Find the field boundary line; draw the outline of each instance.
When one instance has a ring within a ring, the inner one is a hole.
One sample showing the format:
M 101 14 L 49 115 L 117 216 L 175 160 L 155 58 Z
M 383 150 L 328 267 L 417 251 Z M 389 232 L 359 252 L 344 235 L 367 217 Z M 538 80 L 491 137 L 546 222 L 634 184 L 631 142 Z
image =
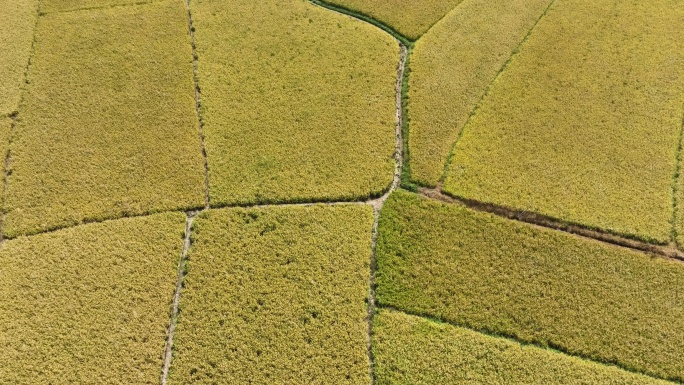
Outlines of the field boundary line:
M 421 38 L 429 33 L 435 26 L 448 17 L 459 8 L 463 5 L 462 4 L 470 0 L 462 0 L 462 1 L 448 11 L 439 19 L 429 26 L 427 30 L 419 36 L 416 40 L 416 42 Z
M 165 2 L 166 0 L 149 0 L 145 1 L 139 1 L 131 3 L 123 4 L 119 4 L 103 6 L 96 6 L 65 10 L 48 12 L 43 12 L 39 13 L 39 16 L 43 16 L 61 14 L 69 13 L 82 12 L 114 9 L 132 7 Z
M 654 244 L 608 232 L 604 230 L 587 227 L 579 224 L 564 221 L 545 215 L 528 211 L 514 209 L 496 204 L 458 197 L 451 196 L 440 190 L 438 185 L 437 189 L 420 188 L 419 193 L 426 198 L 450 204 L 458 204 L 479 212 L 484 212 L 508 219 L 551 230 L 559 231 L 608 244 L 630 249 L 635 251 L 648 253 L 658 257 L 680 262 L 684 262 L 684 252 L 669 245 Z
M 0 226 L 0 246 L 4 243 L 5 239 L 4 228 L 5 218 L 7 213 L 6 204 L 7 195 L 9 184 L 9 178 L 11 174 L 11 147 L 13 143 L 14 135 L 19 116 L 19 110 L 24 100 L 24 96 L 27 91 L 28 78 L 34 55 L 37 38 L 37 29 L 41 13 L 40 6 L 40 2 L 37 2 L 35 10 L 36 19 L 34 24 L 32 40 L 27 62 L 24 71 L 23 82 L 21 85 L 19 100 L 14 111 L 6 116 L 11 120 L 8 136 L 7 147 L 4 162 L 4 176 L 1 201 Z
M 510 56 L 487 86 L 481 97 L 475 105 L 459 132 L 456 139 L 453 143 L 445 163 L 443 171 L 438 183 L 443 183 L 445 180 L 455 153 L 456 147 L 463 135 L 463 133 L 472 119 L 480 109 L 483 102 L 491 92 L 494 85 L 503 74 L 512 62 L 515 57 L 520 53 L 523 47 L 542 19 L 546 16 L 557 0 L 551 0 L 545 10 L 535 22 L 513 51 Z
M 410 39 L 402 34 L 392 27 L 370 16 L 358 11 L 336 4 L 332 4 L 325 0 L 308 0 L 312 4 L 324 8 L 337 13 L 351 17 L 375 26 L 389 34 L 405 46 L 409 47 L 413 45 L 417 39 L 415 40 Z
M 190 0 L 185 0 L 184 3 L 186 8 L 188 27 L 192 52 L 192 62 L 193 72 L 195 107 L 197 113 L 198 121 L 199 136 L 201 144 L 201 151 L 204 165 L 205 189 L 205 209 L 210 208 L 209 177 L 209 173 L 208 160 L 205 142 L 204 127 L 204 122 L 201 111 L 201 95 L 199 83 L 198 68 L 198 58 L 195 37 L 195 30 L 190 5 Z
M 677 195 L 679 194 L 679 179 L 681 178 L 682 166 L 682 154 L 684 135 L 684 112 L 683 110 L 681 126 L 679 132 L 675 159 L 676 161 L 675 171 L 672 182 L 672 209 L 671 226 L 672 224 L 671 233 L 671 242 L 678 248 L 681 246 L 677 240 L 678 236 L 677 221 L 680 220 L 679 215 L 679 205 L 680 203 Z
M 461 324 L 425 313 L 417 312 L 406 310 L 393 306 L 379 304 L 378 308 L 384 310 L 400 313 L 416 317 L 438 324 L 444 324 L 459 328 L 465 329 L 479 334 L 502 340 L 510 341 L 523 346 L 532 346 L 568 357 L 579 359 L 586 362 L 608 367 L 612 367 L 623 371 L 674 384 L 680 384 L 684 385 L 684 382 L 674 379 L 669 379 L 625 366 L 618 363 L 605 360 L 595 359 L 584 355 L 571 353 L 554 344 L 544 345 L 540 343 L 523 341 L 512 335 L 503 334 L 486 329 L 475 328 L 465 324 Z
M 168 376 L 172 361 L 173 349 L 173 342 L 179 314 L 179 307 L 180 299 L 184 278 L 186 274 L 186 266 L 188 258 L 188 253 L 191 243 L 191 237 L 192 227 L 195 217 L 202 211 L 191 211 L 186 213 L 187 217 L 186 216 L 185 232 L 180 256 L 178 261 L 177 274 L 177 279 L 173 297 L 166 340 L 163 355 L 164 360 L 163 363 L 160 384 L 167 385 Z

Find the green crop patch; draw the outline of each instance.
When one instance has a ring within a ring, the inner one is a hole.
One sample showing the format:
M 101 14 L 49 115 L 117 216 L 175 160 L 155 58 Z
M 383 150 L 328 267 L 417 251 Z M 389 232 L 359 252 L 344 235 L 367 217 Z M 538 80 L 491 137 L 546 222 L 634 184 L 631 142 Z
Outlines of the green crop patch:
M 73 225 L 81 222 L 161 211 L 204 206 L 204 170 L 194 98 L 191 49 L 183 3 L 173 0 L 153 4 L 112 9 L 69 12 L 42 16 L 38 24 L 35 52 L 29 76 L 30 81 L 11 145 L 11 170 L 5 209 L 7 214 L 3 232 L 10 237 Z
M 423 1 L 401 0 L 326 0 L 322 2 L 340 6 L 371 18 L 390 27 L 411 40 L 416 40 L 424 34 L 436 23 L 464 0 L 437 0 Z
M 4 159 L 8 147 L 12 123 L 12 119 L 8 118 L 0 118 L 0 155 Z
M 98 9 L 129 5 L 136 5 L 154 2 L 160 0 L 41 0 L 41 13 L 49 13 L 69 11 Z
M 7 384 L 158 384 L 172 297 L 174 293 L 185 224 L 185 214 L 167 213 L 147 217 L 131 218 L 86 225 L 4 242 L 0 251 L 0 325 L 0 363 L 0 382 Z
M 199 78 L 209 171 L 211 205 L 340 200 L 356 200 L 379 195 L 390 187 L 394 168 L 395 87 L 399 57 L 399 46 L 390 36 L 371 25 L 311 4 L 304 0 L 253 1 L 196 0 L 191 2 L 197 48 Z
M 382 310 L 375 316 L 373 346 L 375 361 L 376 385 L 392 384 L 426 385 L 433 384 L 516 384 L 657 385 L 666 385 L 671 383 L 628 372 L 615 367 L 603 365 L 532 346 L 526 346 L 504 339 L 492 337 L 462 328 L 436 322 L 394 311 Z
M 321 383 L 340 384 L 360 384 L 369 382 L 369 365 L 367 353 L 367 303 L 373 214 L 370 207 L 357 205 L 340 206 L 274 207 L 262 209 L 227 209 L 204 212 L 193 226 L 192 244 L 181 298 L 180 315 L 174 341 L 174 356 L 169 379 L 170 384 L 244 384 L 248 383 L 301 384 Z
M 20 92 L 24 79 L 26 67 L 28 63 L 33 39 L 33 33 L 36 22 L 37 12 L 37 0 L 0 0 L 0 105 L 0 117 L 9 115 L 17 110 L 20 98 Z
M 392 195 L 382 210 L 377 249 L 377 298 L 379 304 L 393 307 L 415 314 L 424 314 L 470 328 L 513 337 L 521 341 L 553 347 L 566 352 L 668 379 L 684 380 L 684 362 L 681 358 L 684 344 L 684 263 L 658 258 L 623 248 L 470 210 L 460 206 L 440 203 L 401 191 Z
M 411 59 L 411 75 L 409 79 L 408 106 L 410 123 L 409 150 L 411 157 L 411 179 L 423 185 L 434 186 L 441 177 L 450 152 L 464 125 L 491 83 L 514 51 L 548 6 L 552 0 L 466 0 L 416 43 Z
M 678 0 L 658 0 L 646 2 L 603 0 L 589 2 L 558 0 L 541 21 L 493 87 L 464 131 L 456 147 L 443 189 L 453 195 L 543 214 L 563 220 L 653 242 L 666 243 L 671 239 L 672 185 L 684 103 L 684 28 L 679 28 L 684 18 L 684 8 Z

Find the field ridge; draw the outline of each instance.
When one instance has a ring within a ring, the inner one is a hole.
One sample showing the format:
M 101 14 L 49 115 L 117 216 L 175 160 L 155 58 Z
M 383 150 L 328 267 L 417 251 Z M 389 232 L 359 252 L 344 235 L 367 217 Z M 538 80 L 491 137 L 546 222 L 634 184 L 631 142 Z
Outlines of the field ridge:
M 192 57 L 193 79 L 195 88 L 194 92 L 195 104 L 198 119 L 199 135 L 204 166 L 205 188 L 205 209 L 210 208 L 209 179 L 209 173 L 207 153 L 205 143 L 204 126 L 204 122 L 201 110 L 201 92 L 199 84 L 198 67 L 198 57 L 195 39 L 195 32 L 190 4 L 190 0 L 185 0 L 184 3 L 186 8 L 189 34 L 192 51 Z
M 491 214 L 519 222 L 525 223 L 571 234 L 605 243 L 655 255 L 684 263 L 684 253 L 676 244 L 660 244 L 645 242 L 637 238 L 630 238 L 598 228 L 594 228 L 578 223 L 569 222 L 538 213 L 515 209 L 492 203 L 454 196 L 441 190 L 441 183 L 436 189 L 422 188 L 418 191 L 423 197 L 451 204 L 459 204 L 474 210 Z

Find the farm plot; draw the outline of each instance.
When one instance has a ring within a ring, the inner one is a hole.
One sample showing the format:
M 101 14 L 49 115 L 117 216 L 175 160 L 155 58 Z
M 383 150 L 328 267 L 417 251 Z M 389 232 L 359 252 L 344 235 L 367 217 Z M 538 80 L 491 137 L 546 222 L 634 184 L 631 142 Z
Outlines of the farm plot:
M 37 14 L 37 0 L 0 0 L 0 54 L 0 91 L 0 118 L 16 112 L 19 102 L 21 89 L 23 84 L 25 71 L 29 60 Z
M 646 254 L 469 210 L 460 206 L 439 203 L 404 192 L 392 194 L 382 211 L 377 252 L 378 269 L 377 282 L 377 302 L 415 314 L 424 314 L 474 329 L 514 337 L 521 341 L 554 347 L 566 352 L 669 379 L 684 380 L 684 365 L 680 353 L 684 348 L 684 263 L 653 258 Z
M 411 179 L 421 185 L 434 186 L 441 177 L 450 152 L 469 116 L 505 63 L 551 2 L 551 0 L 465 0 L 457 9 L 453 11 L 417 42 L 411 56 L 411 73 L 408 90 L 409 146 Z
M 355 200 L 379 195 L 390 186 L 394 168 L 395 86 L 399 52 L 398 44 L 390 36 L 371 25 L 311 4 L 303 0 L 283 0 L 263 2 L 244 0 L 231 1 L 199 0 L 191 3 L 197 45 L 199 81 L 209 170 L 210 198 L 213 207 L 240 204 L 337 200 Z
M 415 40 L 425 33 L 451 10 L 464 0 L 442 0 L 420 1 L 392 0 L 323 0 L 322 3 L 340 6 L 376 20 L 389 26 L 410 40 Z
M 186 216 L 177 212 L 141 218 L 130 218 L 96 224 L 90 224 L 31 237 L 22 237 L 4 242 L 0 251 L 0 324 L 0 343 L 4 347 L 0 351 L 0 377 L 5 384 L 154 384 L 158 383 L 172 298 L 174 293 Z
M 68 12 L 42 16 L 38 24 L 35 51 L 29 77 L 30 82 L 11 144 L 11 170 L 5 208 L 7 215 L 3 230 L 9 237 L 73 225 L 82 222 L 167 210 L 204 206 L 205 182 L 192 75 L 192 56 L 183 3 L 173 0 L 153 4 L 102 10 Z
M 195 221 L 187 274 L 185 278 L 169 384 L 267 383 L 307 384 L 314 383 L 359 384 L 369 381 L 366 310 L 373 217 L 371 207 L 356 205 L 343 206 L 275 207 L 260 209 L 227 209 L 205 212 Z
M 496 81 L 474 117 L 464 129 L 446 176 L 444 190 L 453 195 L 544 214 L 563 220 L 660 243 L 666 243 L 671 239 L 672 188 L 684 103 L 684 45 L 684 8 L 678 0 L 661 0 L 642 2 L 605 0 L 592 1 L 558 0 L 538 25 L 510 65 Z
M 160 0 L 41 0 L 41 13 L 49 13 L 69 11 L 106 8 L 125 5 L 131 5 L 149 3 Z
M 374 347 L 376 381 L 377 385 L 394 384 L 409 384 L 413 385 L 430 384 L 580 384 L 611 385 L 665 385 L 671 383 L 628 372 L 615 367 L 602 365 L 529 345 L 525 346 L 508 340 L 489 336 L 458 327 L 388 310 L 382 310 L 374 317 Z

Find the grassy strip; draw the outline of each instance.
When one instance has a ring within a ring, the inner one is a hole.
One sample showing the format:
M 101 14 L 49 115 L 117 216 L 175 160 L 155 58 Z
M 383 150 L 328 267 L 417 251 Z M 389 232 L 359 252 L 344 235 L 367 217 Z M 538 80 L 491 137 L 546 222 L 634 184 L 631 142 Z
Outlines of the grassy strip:
M 435 186 L 441 176 L 451 150 L 462 129 L 489 86 L 514 51 L 548 6 L 552 0 L 494 0 L 466 0 L 417 42 L 413 52 L 410 90 L 408 96 L 411 121 L 409 146 L 412 156 L 412 179 L 423 186 Z
M 305 384 L 316 383 L 357 384 L 369 382 L 366 311 L 373 214 L 370 207 L 357 205 L 336 206 L 276 207 L 261 209 L 226 209 L 203 212 L 193 225 L 192 244 L 180 307 L 181 311 L 175 337 L 174 359 L 169 376 L 169 384 L 213 384 L 272 383 Z
M 457 145 L 444 184 L 445 191 L 453 195 L 544 214 L 555 218 L 663 244 L 670 240 L 672 209 L 671 183 L 676 167 L 676 155 L 684 98 L 684 67 L 673 64 L 684 59 L 684 30 L 676 26 L 684 19 L 684 10 L 676 0 L 661 0 L 637 4 L 604 0 L 587 3 L 564 0 L 558 0 L 527 41 L 524 47 L 496 82 L 465 129 Z
M 399 46 L 392 37 L 370 25 L 301 0 L 293 1 L 260 2 L 241 0 L 231 2 L 204 0 L 191 2 L 198 59 L 198 72 L 210 184 L 210 200 L 213 207 L 237 204 L 354 200 L 379 196 L 390 186 L 394 170 L 395 134 L 395 85 Z
M 153 384 L 158 383 L 169 313 L 169 303 L 174 293 L 177 264 L 182 244 L 185 216 L 179 212 L 82 226 L 46 234 L 6 241 L 0 251 L 0 324 L 0 342 L 4 348 L 0 350 L 0 379 L 6 384 L 89 384 L 100 383 Z
M 682 111 L 682 120 L 678 140 L 678 147 L 676 151 L 676 167 L 672 184 L 672 203 L 673 207 L 672 214 L 672 228 L 671 239 L 680 249 L 684 244 L 684 217 L 682 217 L 682 209 L 681 207 L 684 203 L 684 179 L 682 176 L 682 152 L 684 145 L 684 105 Z
M 204 170 L 193 91 L 192 56 L 188 35 L 185 9 L 182 3 L 172 0 L 160 3 L 113 9 L 52 14 L 41 17 L 36 34 L 35 52 L 29 76 L 30 81 L 11 145 L 12 164 L 5 209 L 7 213 L 4 232 L 10 237 L 74 225 L 79 223 L 166 210 L 184 209 L 204 206 Z
M 364 15 L 368 18 L 389 26 L 410 41 L 415 41 L 463 0 L 442 0 L 420 1 L 392 0 L 326 0 L 327 3 L 335 4 L 355 13 Z
M 379 304 L 402 309 L 414 314 L 425 314 L 474 329 L 512 337 L 524 342 L 553 347 L 566 352 L 668 379 L 684 381 L 684 364 L 678 352 L 684 351 L 684 263 L 650 258 L 646 254 L 469 210 L 460 206 L 440 203 L 405 192 L 399 192 L 392 195 L 383 208 L 376 254 L 378 269 L 376 294 Z
M 26 67 L 28 63 L 33 39 L 33 34 L 37 16 L 38 0 L 0 0 L 0 105 L 0 117 L 8 116 L 16 112 L 20 101 L 20 92 L 24 82 Z
M 390 310 L 381 310 L 375 317 L 374 350 L 376 358 L 377 385 L 392 384 L 409 384 L 413 385 L 428 384 L 550 384 L 643 385 L 666 385 L 668 382 L 624 371 L 612 366 L 606 366 L 544 349 L 482 334 L 466 329 Z

